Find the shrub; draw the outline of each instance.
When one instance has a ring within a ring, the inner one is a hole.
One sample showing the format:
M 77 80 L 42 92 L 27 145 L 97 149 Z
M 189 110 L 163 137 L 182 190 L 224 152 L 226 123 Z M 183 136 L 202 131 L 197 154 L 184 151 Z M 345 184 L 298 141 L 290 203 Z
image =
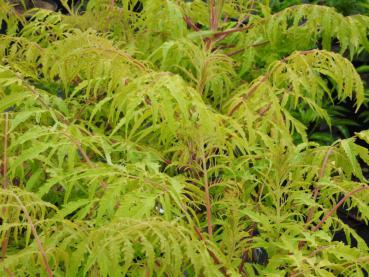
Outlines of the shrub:
M 323 105 L 329 101 L 351 99 L 357 109 L 365 102 L 364 85 L 349 59 L 369 49 L 368 32 L 369 18 L 362 15 L 346 17 L 327 7 L 311 5 L 294 6 L 273 14 L 269 7 L 250 1 L 175 1 L 165 0 L 118 1 L 94 0 L 89 2 L 84 13 L 71 10 L 68 16 L 39 9 L 27 22 L 27 14 L 19 15 L 4 1 L 0 0 L 0 20 L 8 29 L 0 38 L 0 90 L 2 174 L 1 205 L 2 275 L 29 276 L 188 276 L 338 276 L 360 276 L 369 270 L 368 246 L 360 236 L 336 215 L 337 208 L 343 207 L 355 213 L 355 217 L 365 222 L 369 221 L 368 190 L 365 168 L 369 161 L 368 149 L 362 145 L 369 142 L 369 132 L 364 130 L 347 139 L 339 139 L 328 146 L 310 141 L 305 124 L 322 120 L 331 125 L 331 114 Z M 331 240 L 337 232 L 344 232 L 347 243 Z

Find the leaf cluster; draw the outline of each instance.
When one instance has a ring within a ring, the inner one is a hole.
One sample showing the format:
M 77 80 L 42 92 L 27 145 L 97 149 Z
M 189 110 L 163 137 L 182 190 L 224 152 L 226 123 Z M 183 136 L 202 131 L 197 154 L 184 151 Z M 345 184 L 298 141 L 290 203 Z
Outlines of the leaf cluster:
M 2 253 L 0 273 L 18 276 L 178 276 L 285 276 L 360 276 L 369 270 L 369 249 L 364 240 L 334 212 L 340 207 L 352 211 L 359 220 L 369 222 L 369 212 L 366 167 L 369 163 L 369 152 L 363 143 L 369 143 L 369 133 L 365 129 L 350 138 L 337 140 L 332 145 L 324 146 L 310 140 L 303 118 L 310 115 L 312 122 L 321 119 L 331 125 L 332 119 L 324 104 L 328 101 L 351 99 L 357 110 L 365 101 L 364 85 L 349 58 L 369 50 L 368 36 L 369 18 L 362 15 L 345 17 L 331 8 L 312 5 L 298 5 L 273 14 L 268 6 L 241 0 L 207 1 L 141 1 L 142 12 L 135 11 L 138 1 L 118 1 L 94 0 L 89 2 L 83 15 L 73 11 L 67 16 L 43 10 L 34 10 L 31 18 L 17 14 L 8 2 L 0 1 L 0 21 L 8 26 L 6 34 L 0 36 L 0 137 L 1 175 L 0 206 Z M 331 240 L 338 231 L 345 234 L 347 243 Z M 340 43 L 336 50 L 331 45 L 336 41 Z

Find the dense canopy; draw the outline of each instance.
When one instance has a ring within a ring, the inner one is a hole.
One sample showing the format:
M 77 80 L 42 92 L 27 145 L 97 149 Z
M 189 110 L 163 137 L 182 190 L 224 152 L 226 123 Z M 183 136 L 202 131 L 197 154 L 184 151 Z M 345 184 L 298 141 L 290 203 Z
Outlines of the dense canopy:
M 330 131 L 339 125 L 331 112 L 345 100 L 357 111 L 368 103 L 364 83 L 352 63 L 353 59 L 369 52 L 369 17 L 362 15 L 345 16 L 331 7 L 306 4 L 273 11 L 266 1 L 229 0 L 189 1 L 159 0 L 91 0 L 85 5 L 75 6 L 62 1 L 64 14 L 43 9 L 33 9 L 21 13 L 5 0 L 0 0 L 0 21 L 3 33 L 0 37 L 0 133 L 1 181 L 0 198 L 1 276 L 339 276 L 361 276 L 369 270 L 369 249 L 365 241 L 336 212 L 342 208 L 357 220 L 367 223 L 369 219 L 369 193 L 367 183 L 369 129 L 344 137 Z M 333 238 L 340 233 L 345 235 L 344 242 Z M 318 133 L 326 125 L 326 134 Z

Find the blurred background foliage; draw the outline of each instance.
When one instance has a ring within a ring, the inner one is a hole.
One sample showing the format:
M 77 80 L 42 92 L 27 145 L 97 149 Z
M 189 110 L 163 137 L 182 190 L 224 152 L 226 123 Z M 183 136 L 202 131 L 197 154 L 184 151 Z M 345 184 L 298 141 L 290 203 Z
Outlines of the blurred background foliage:
M 364 82 L 366 86 L 366 97 L 363 106 L 357 111 L 353 110 L 352 102 L 347 100 L 343 101 L 339 101 L 335 100 L 334 103 L 328 102 L 324 104 L 332 119 L 332 123 L 330 127 L 322 120 L 316 119 L 315 114 L 310 111 L 306 112 L 297 110 L 296 114 L 303 123 L 308 126 L 309 138 L 322 144 L 330 144 L 338 138 L 347 138 L 353 135 L 360 130 L 369 128 L 369 113 L 368 109 L 369 93 L 368 87 L 369 83 L 369 58 L 368 53 L 364 52 L 354 56 L 352 61 Z M 333 7 L 339 12 L 346 16 L 355 15 L 368 15 L 369 11 L 369 0 L 271 0 L 267 1 L 273 12 L 279 12 L 291 6 L 301 4 L 315 4 Z M 347 57 L 349 53 L 344 53 Z
M 338 11 L 345 15 L 363 14 L 369 12 L 369 4 L 367 0 L 270 0 L 270 5 L 273 11 L 277 12 L 283 9 L 293 5 L 302 4 L 316 4 L 328 6 L 333 7 Z

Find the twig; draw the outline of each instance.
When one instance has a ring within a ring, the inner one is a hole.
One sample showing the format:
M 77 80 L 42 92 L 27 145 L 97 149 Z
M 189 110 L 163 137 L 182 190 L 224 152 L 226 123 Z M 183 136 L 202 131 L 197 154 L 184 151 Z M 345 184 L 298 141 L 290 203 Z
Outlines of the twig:
M 247 15 L 245 16 L 241 19 L 239 20 L 236 26 L 236 28 L 241 27 L 239 26 L 243 25 L 246 20 L 249 20 L 249 17 L 251 16 Z
M 244 273 L 244 266 L 248 259 L 248 255 L 249 249 L 248 249 L 243 252 L 241 262 L 238 268 L 239 272 L 240 273 Z M 248 231 L 251 237 L 252 237 L 257 226 L 255 223 L 251 226 L 251 227 L 249 231 Z M 253 239 L 249 242 L 252 243 Z
M 214 40 L 214 43 L 216 43 L 224 39 L 229 35 L 236 32 L 239 32 L 250 29 L 253 25 L 249 24 L 250 25 L 246 25 L 243 27 L 239 27 L 243 24 L 240 25 L 236 24 L 238 25 L 234 28 L 229 29 L 224 31 L 222 31 L 215 33 L 216 40 Z
M 234 106 L 228 113 L 229 116 L 232 116 L 234 112 L 236 112 L 241 105 L 242 105 L 243 101 L 250 97 L 251 97 L 261 84 L 268 80 L 271 73 L 267 73 L 269 74 L 264 75 L 259 81 L 252 86 L 251 87 L 242 97 L 241 101 Z
M 3 159 L 3 167 L 2 165 L 3 173 L 2 171 L 3 179 L 3 189 L 6 190 L 8 186 L 7 174 L 8 168 L 8 159 L 7 155 L 8 143 L 8 135 L 9 123 L 8 112 L 5 112 L 4 136 L 4 140 Z M 8 242 L 8 233 L 6 230 L 4 238 L 1 245 L 2 250 L 1 251 L 2 255 L 2 259 L 5 259 L 7 250 Z M 6 210 L 5 206 L 2 210 L 3 214 L 7 213 L 6 212 Z
M 232 51 L 226 54 L 229 56 L 233 56 L 243 52 L 247 49 L 246 48 L 243 48 L 239 49 Z
M 209 19 L 209 23 L 210 29 L 214 32 L 216 31 L 218 26 L 216 10 L 215 4 L 215 0 L 209 0 L 208 2 L 210 13 Z M 205 47 L 206 49 L 211 51 L 212 49 L 213 42 L 214 38 L 214 34 L 211 34 L 210 37 L 204 39 L 205 43 Z
M 330 147 L 327 152 L 323 160 L 322 165 L 320 169 L 318 177 L 318 182 L 323 177 L 328 163 L 329 158 L 332 153 L 334 148 L 332 147 Z M 314 212 L 314 207 L 310 207 L 307 212 L 308 214 L 305 227 L 304 228 L 305 232 L 306 231 L 313 218 Z M 318 185 L 314 190 L 313 193 L 313 198 L 315 202 L 320 192 L 320 189 Z M 305 242 L 304 241 L 300 241 L 298 245 L 299 250 L 300 249 L 304 246 Z
M 146 267 L 145 273 L 145 277 L 150 277 L 150 272 L 148 267 L 146 264 L 145 269 Z
M 82 147 L 80 141 L 76 140 L 67 134 L 66 133 L 62 133 L 67 137 L 77 146 L 78 150 L 81 154 L 83 158 L 90 168 L 96 168 L 96 164 L 93 162 L 91 160 L 87 154 Z M 108 185 L 105 181 L 101 181 L 100 184 L 100 186 L 104 189 L 106 189 Z
M 147 72 L 148 70 L 148 69 L 145 64 L 137 60 L 130 55 L 123 52 L 118 49 L 106 49 L 102 47 L 97 47 L 91 46 L 93 47 L 87 47 L 83 49 L 88 50 L 98 50 L 102 52 L 112 53 L 122 57 L 128 60 L 129 62 L 142 70 Z
M 185 15 L 184 18 L 184 19 L 188 27 L 190 27 L 195 31 L 197 32 L 200 31 L 200 28 L 197 27 L 195 23 L 191 20 L 189 16 Z
M 208 232 L 211 239 L 213 235 L 212 225 L 211 212 L 210 194 L 209 191 L 209 186 L 208 181 L 206 176 L 205 181 L 205 200 L 206 204 L 207 218 Z
M 4 140 L 3 159 L 3 173 L 2 171 L 3 177 L 3 189 L 7 189 L 8 183 L 7 177 L 8 165 L 7 151 L 8 145 L 8 135 L 9 123 L 8 112 L 5 112 L 5 119 L 4 136 Z
M 331 246 L 321 246 L 319 247 L 310 253 L 307 257 L 309 258 L 313 257 L 318 253 L 324 250 L 333 247 Z M 290 277 L 295 277 L 303 273 L 300 271 L 295 271 L 293 272 L 292 272 Z M 306 259 L 302 260 L 305 261 L 306 261 Z
M 244 47 L 240 49 L 235 50 L 226 54 L 229 56 L 233 56 L 243 52 L 244 51 L 248 48 L 255 47 L 257 47 L 265 45 L 269 43 L 268 39 L 267 41 L 265 41 L 258 43 L 253 44 L 247 47 Z
M 335 205 L 320 222 L 313 228 L 312 227 L 312 232 L 316 232 L 324 223 L 329 217 L 331 217 L 334 212 L 341 206 L 342 206 L 345 201 L 354 194 L 364 190 L 369 189 L 369 186 L 365 185 L 350 192 Z
M 209 0 L 210 17 L 209 21 L 210 19 L 209 25 L 212 31 L 213 29 L 213 31 L 217 30 L 218 24 L 217 13 L 216 9 L 216 5 L 215 0 Z
M 310 257 L 310 258 L 316 256 L 316 254 L 324 250 L 333 247 L 331 246 L 321 246 L 319 247 L 313 251 L 307 256 Z
M 316 232 L 324 223 L 328 218 L 332 216 L 332 215 L 337 209 L 343 205 L 346 200 L 354 194 L 359 192 L 363 190 L 369 189 L 369 185 L 365 185 L 365 186 L 358 188 L 350 192 L 335 205 L 317 225 L 313 227 L 311 231 L 314 232 Z M 300 249 L 305 245 L 305 241 L 300 241 L 298 245 L 299 249 Z
M 23 85 L 29 89 L 32 94 L 34 94 L 36 98 L 44 108 L 50 111 L 53 110 L 43 98 L 42 96 L 35 88 L 28 84 L 28 83 L 21 75 L 17 73 L 16 76 L 22 81 Z M 58 114 L 58 118 L 61 122 L 65 124 L 69 124 L 68 120 L 65 118 L 63 114 L 59 113 Z
M 228 113 L 228 116 L 232 116 L 234 112 L 236 112 L 242 104 L 244 100 L 245 100 L 251 97 L 262 84 L 268 80 L 273 73 L 273 71 L 277 69 L 279 67 L 278 66 L 282 65 L 290 59 L 290 58 L 295 56 L 296 55 L 292 55 L 284 58 L 278 61 L 271 71 L 267 72 L 259 81 L 253 84 L 245 94 L 241 96 L 241 101 L 236 104 Z M 300 51 L 295 54 L 297 55 L 307 55 L 316 52 L 315 48 L 312 50 Z
M 42 97 L 42 95 L 24 80 L 23 77 L 18 74 L 17 75 L 17 76 L 23 83 L 37 98 L 37 99 L 44 108 L 51 111 L 52 109 L 46 102 Z M 81 147 L 82 143 L 78 140 L 76 140 L 70 136 L 64 133 L 64 135 L 68 137 L 77 147 L 83 158 L 90 167 L 93 168 L 97 166 L 91 161 L 86 152 Z M 58 113 L 57 116 L 60 121 L 64 124 L 69 126 L 70 125 L 71 125 L 70 121 L 61 113 Z M 107 186 L 107 185 L 105 181 L 101 181 L 100 185 L 104 190 Z
M 3 172 L 2 171 L 3 177 L 3 189 L 6 190 L 8 186 L 8 177 L 7 179 L 8 163 L 7 151 L 8 147 L 8 139 L 9 121 L 8 112 L 5 112 L 5 117 L 4 138 L 4 142 L 3 163 L 3 168 L 2 166 Z M 1 244 L 1 253 L 3 261 L 6 257 L 6 254 L 8 245 L 9 237 L 8 231 L 5 231 L 5 233 L 4 238 Z M 15 276 L 13 272 L 12 272 L 7 268 L 5 268 L 5 270 L 9 276 Z M 2 210 L 3 214 L 7 213 L 6 212 L 6 208 L 5 206 Z
M 162 266 L 158 260 L 156 260 L 155 263 L 158 267 L 161 267 Z M 170 277 L 168 273 L 166 272 L 164 272 L 164 274 L 166 277 Z
M 272 106 L 272 103 L 270 103 L 266 105 L 259 109 L 258 112 L 259 116 L 262 117 L 269 111 Z
M 245 16 L 245 17 L 238 21 L 236 27 L 226 30 L 217 32 L 218 28 L 219 19 L 218 18 L 218 12 L 216 8 L 216 1 L 214 0 L 209 0 L 208 2 L 210 13 L 209 22 L 210 30 L 214 32 L 207 38 L 205 38 L 205 46 L 207 50 L 211 50 L 212 49 L 212 45 L 222 40 L 232 33 L 239 32 L 246 30 L 247 30 L 253 27 L 253 24 L 249 24 L 242 27 L 244 21 L 248 19 L 249 15 Z M 187 20 L 189 19 L 185 18 L 186 23 L 193 28 L 192 24 Z
M 195 226 L 194 228 L 197 235 L 198 235 L 199 239 L 203 241 L 204 242 L 206 247 L 209 254 L 212 258 L 215 264 L 220 265 L 221 265 L 221 261 L 220 260 L 213 251 L 208 248 L 207 249 L 207 244 L 206 240 L 199 229 Z M 224 276 L 229 277 L 229 275 L 223 265 L 220 269 Z
M 296 277 L 300 275 L 301 274 L 302 274 L 299 270 L 298 272 L 294 271 L 296 272 L 292 272 L 290 276 L 291 277 Z
M 212 238 L 213 234 L 212 220 L 211 211 L 211 206 L 210 195 L 209 186 L 207 169 L 206 164 L 206 160 L 204 150 L 202 147 L 202 159 L 203 173 L 205 192 L 205 201 L 207 217 L 207 226 L 209 237 Z
M 247 250 L 242 253 L 242 257 L 241 262 L 238 268 L 240 274 L 241 273 L 244 271 L 244 266 L 248 259 L 248 250 Z
M 6 257 L 7 248 L 8 244 L 8 232 L 6 231 L 4 238 L 1 245 L 2 249 L 2 259 L 4 260 Z M 4 214 L 4 209 L 6 208 L 3 208 L 3 212 Z
M 330 147 L 327 152 L 323 160 L 322 165 L 319 172 L 318 178 L 319 182 L 324 175 L 328 162 L 329 158 L 332 153 L 334 148 L 332 147 Z M 314 208 L 312 207 L 310 207 L 308 211 L 308 216 L 306 222 L 305 230 L 307 230 L 308 225 L 311 221 L 314 213 Z M 314 190 L 313 195 L 313 199 L 316 200 L 320 192 L 320 188 L 317 186 Z
M 28 212 L 26 208 L 20 198 L 15 194 L 13 195 L 16 200 L 24 213 L 36 242 L 38 248 L 42 257 L 43 263 L 44 261 L 45 270 L 46 270 L 49 277 L 52 277 L 53 275 L 52 271 L 49 265 L 46 255 L 46 253 L 43 247 L 40 239 L 37 233 L 36 229 Z
M 321 169 L 320 169 L 318 177 L 319 177 L 319 180 L 323 177 L 328 163 L 328 160 L 330 156 L 333 151 L 333 149 L 334 148 L 330 147 L 325 156 L 323 161 Z
M 233 33 L 244 31 L 249 29 L 254 26 L 251 24 L 250 24 L 243 27 L 237 27 L 222 31 L 219 31 L 212 34 L 216 36 L 218 37 L 224 35 L 227 36 Z M 223 39 L 226 37 L 221 37 L 221 39 Z

